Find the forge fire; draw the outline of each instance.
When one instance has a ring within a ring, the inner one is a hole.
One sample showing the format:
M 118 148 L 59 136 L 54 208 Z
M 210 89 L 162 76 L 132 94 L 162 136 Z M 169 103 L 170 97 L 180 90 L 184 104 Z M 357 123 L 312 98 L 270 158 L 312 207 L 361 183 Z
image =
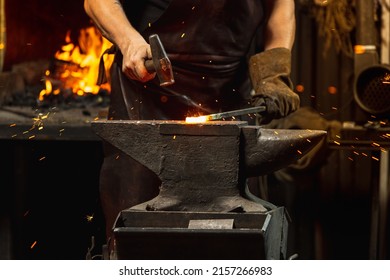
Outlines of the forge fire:
M 65 40 L 65 44 L 55 53 L 53 62 L 51 68 L 46 71 L 44 76 L 45 88 L 39 94 L 39 100 L 42 101 L 50 95 L 58 95 L 65 91 L 69 91 L 74 94 L 80 96 L 88 94 L 98 94 L 102 88 L 110 92 L 110 87 L 108 83 L 99 86 L 97 84 L 99 69 L 100 58 L 105 50 L 109 48 L 112 44 L 108 40 L 103 37 L 96 27 L 92 26 L 79 30 L 78 43 L 72 42 L 70 31 L 66 34 Z M 110 67 L 113 57 L 107 55 L 103 58 L 106 71 Z

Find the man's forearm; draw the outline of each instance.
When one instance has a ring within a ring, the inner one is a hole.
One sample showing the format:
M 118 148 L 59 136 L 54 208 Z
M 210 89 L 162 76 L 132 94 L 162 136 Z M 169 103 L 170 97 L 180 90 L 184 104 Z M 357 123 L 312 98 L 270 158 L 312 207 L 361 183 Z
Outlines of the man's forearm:
M 294 0 L 265 0 L 268 17 L 268 20 L 265 32 L 265 50 L 280 47 L 291 49 L 294 43 L 296 23 L 295 22 L 295 7 Z
M 125 14 L 122 8 L 122 6 L 119 0 L 84 0 L 84 7 L 86 12 L 89 16 L 95 23 L 105 37 L 113 43 L 117 45 L 121 49 L 129 43 L 128 41 L 134 36 L 138 37 L 140 36 L 136 30 L 132 27 Z

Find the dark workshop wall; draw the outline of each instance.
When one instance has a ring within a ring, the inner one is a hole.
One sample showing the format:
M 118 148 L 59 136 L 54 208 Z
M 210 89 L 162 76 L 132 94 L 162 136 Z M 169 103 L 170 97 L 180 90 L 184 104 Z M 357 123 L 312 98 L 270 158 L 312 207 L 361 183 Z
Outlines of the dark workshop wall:
M 317 171 L 316 177 L 311 174 L 310 184 L 302 182 L 294 186 L 283 186 L 290 198 L 280 201 L 295 207 L 291 211 L 293 222 L 295 219 L 295 227 L 291 235 L 295 238 L 290 241 L 292 253 L 300 253 L 300 257 L 304 259 L 369 259 L 369 241 L 371 216 L 371 195 L 378 182 L 378 162 L 371 157 L 378 158 L 378 153 L 368 150 L 359 151 L 338 149 L 333 151 L 329 149 L 327 161 Z M 324 38 L 319 35 L 318 27 L 309 10 L 299 5 L 300 1 L 296 1 L 297 7 L 297 33 L 293 53 L 293 61 L 292 78 L 295 85 L 304 85 L 304 91 L 300 94 L 302 106 L 308 106 L 314 108 L 327 120 L 347 121 L 370 120 L 370 115 L 363 113 L 357 106 L 353 98 L 354 76 L 354 62 L 353 58 L 336 51 L 333 46 L 324 54 Z M 354 32 L 350 37 L 354 41 Z
M 52 58 L 54 54 L 64 43 L 65 35 L 68 30 L 72 30 L 74 35 L 77 36 L 77 31 L 81 28 L 89 25 L 90 21 L 83 8 L 83 0 L 56 1 L 46 0 L 5 0 L 6 24 L 6 41 L 4 63 L 4 71 L 9 70 L 15 64 L 27 61 Z

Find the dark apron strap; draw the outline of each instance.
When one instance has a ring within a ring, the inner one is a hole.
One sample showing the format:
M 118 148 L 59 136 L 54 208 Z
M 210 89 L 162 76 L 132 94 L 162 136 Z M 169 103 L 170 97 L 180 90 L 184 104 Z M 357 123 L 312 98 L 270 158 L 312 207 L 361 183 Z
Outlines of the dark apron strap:
M 104 58 L 105 55 L 115 54 L 117 50 L 117 47 L 114 45 L 113 44 L 110 48 L 106 49 L 102 55 L 101 54 L 99 65 L 99 69 L 97 81 L 97 85 L 99 85 L 100 86 L 102 84 L 107 83 L 106 71 L 105 67 Z

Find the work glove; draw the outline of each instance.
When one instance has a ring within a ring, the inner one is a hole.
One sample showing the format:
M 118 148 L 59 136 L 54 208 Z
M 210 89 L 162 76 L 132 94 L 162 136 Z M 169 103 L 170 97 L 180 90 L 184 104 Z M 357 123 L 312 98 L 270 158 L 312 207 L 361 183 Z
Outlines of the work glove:
M 291 59 L 291 51 L 286 48 L 274 48 L 257 54 L 250 57 L 249 62 L 249 72 L 253 88 L 251 102 L 253 106 L 266 106 L 266 111 L 259 119 L 259 124 L 264 124 L 268 123 L 273 119 L 278 119 L 284 117 L 298 109 L 300 104 L 300 98 L 292 89 L 292 83 L 290 79 Z

